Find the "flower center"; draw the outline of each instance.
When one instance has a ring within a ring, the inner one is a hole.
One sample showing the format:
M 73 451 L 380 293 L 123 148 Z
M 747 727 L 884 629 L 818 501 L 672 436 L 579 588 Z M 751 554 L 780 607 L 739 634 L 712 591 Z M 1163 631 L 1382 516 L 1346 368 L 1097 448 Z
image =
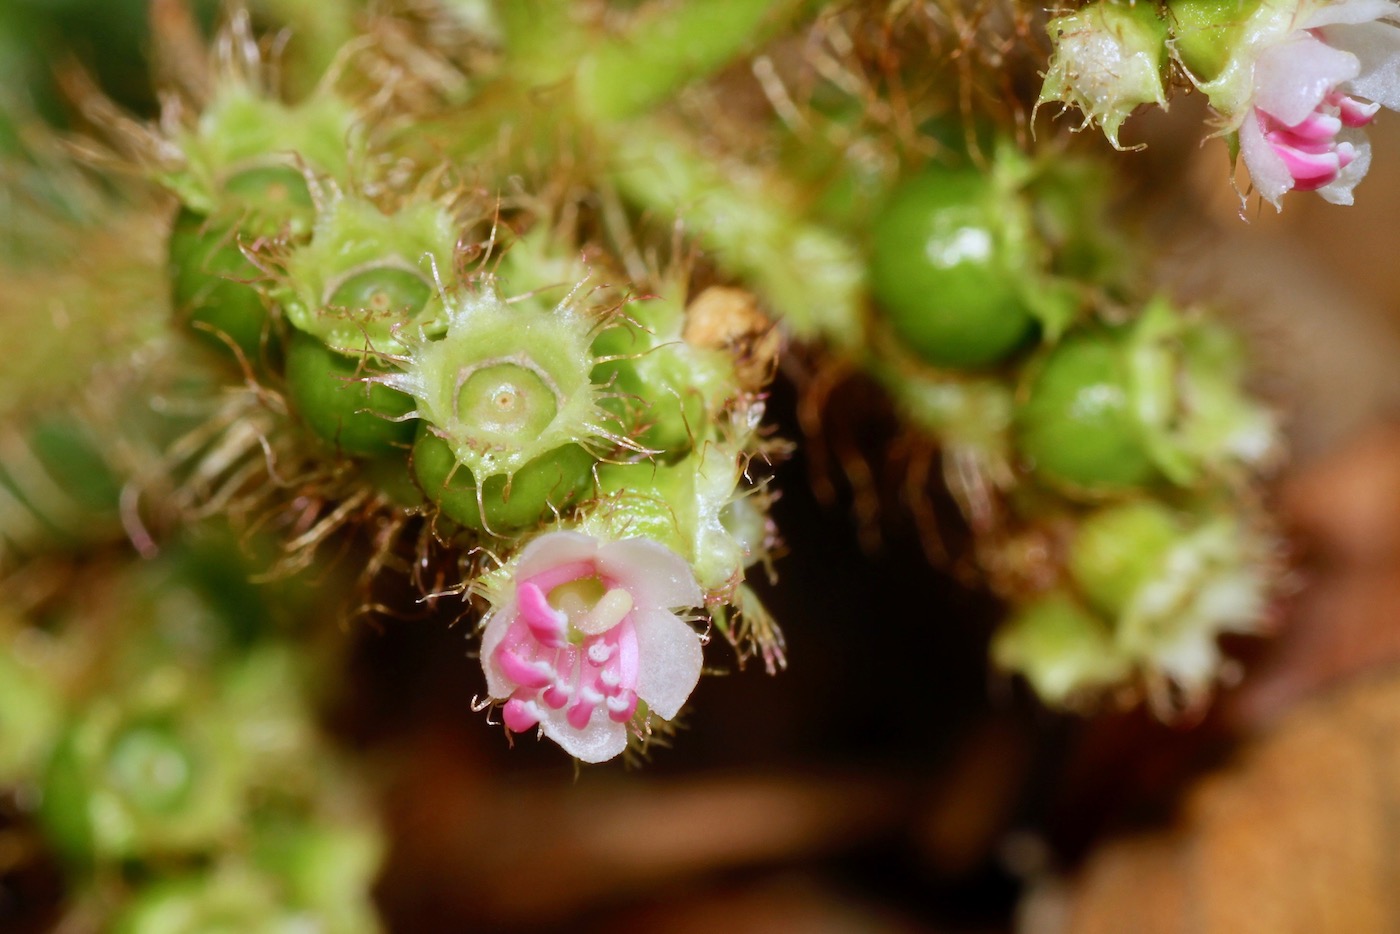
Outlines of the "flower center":
M 327 298 L 326 304 L 335 309 L 367 312 L 371 318 L 381 318 L 393 313 L 402 315 L 405 320 L 409 320 L 424 308 L 432 294 L 432 287 L 417 273 L 392 266 L 381 266 L 360 271 L 347 277 L 334 288 Z
M 462 379 L 457 392 L 457 416 L 465 424 L 470 426 L 473 434 L 506 443 L 539 436 L 547 429 L 558 413 L 558 401 L 554 392 L 543 376 L 531 368 L 513 362 L 494 364 L 474 369 Z
M 552 710 L 567 710 L 566 719 L 574 729 L 585 730 L 601 706 L 613 722 L 623 723 L 632 718 L 637 706 L 638 644 L 631 618 L 634 602 L 631 593 L 600 576 L 591 561 L 559 567 L 518 584 L 516 594 L 518 614 L 493 657 L 499 671 L 518 686 L 502 711 L 508 728 L 519 733 L 539 723 Z

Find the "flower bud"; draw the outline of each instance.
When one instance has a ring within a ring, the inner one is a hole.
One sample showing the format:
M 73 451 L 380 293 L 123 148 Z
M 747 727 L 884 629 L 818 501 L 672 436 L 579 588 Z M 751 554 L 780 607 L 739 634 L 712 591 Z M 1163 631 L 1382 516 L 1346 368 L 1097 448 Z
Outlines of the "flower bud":
M 184 851 L 216 846 L 239 826 L 242 803 L 239 792 L 243 761 L 226 723 L 197 706 L 191 696 L 182 691 L 151 704 L 140 700 L 124 704 L 112 697 L 99 700 L 82 713 L 59 744 L 43 778 L 42 819 L 59 848 L 75 861 L 122 858 L 158 852 Z M 172 675 L 168 670 L 148 676 L 168 684 Z
M 1126 680 L 1131 674 L 1131 664 L 1115 647 L 1110 626 L 1066 593 L 1056 592 L 1040 598 L 1017 610 L 995 635 L 991 648 L 992 659 L 998 667 L 1024 675 L 1041 699 L 1052 705 L 1064 705 L 1085 694 L 1091 694 Z
M 1078 108 L 1085 114 L 1085 125 L 1099 125 L 1113 146 L 1120 149 L 1119 132 L 1123 123 L 1136 108 L 1144 104 L 1166 105 L 1167 28 L 1153 3 L 1116 0 L 1098 0 L 1073 13 L 1051 19 L 1047 27 L 1053 50 L 1037 105 L 1055 101 Z
M 452 274 L 459 225 L 447 206 L 430 200 L 412 200 L 387 213 L 363 198 L 335 193 L 318 213 L 309 243 L 293 247 L 280 261 L 282 286 L 278 291 L 288 321 L 299 330 L 316 337 L 331 348 L 348 353 L 370 348 L 380 353 L 401 353 L 407 340 L 421 331 L 437 335 L 446 327 L 446 315 L 433 276 Z
M 1086 329 L 1066 337 L 1031 368 L 1016 419 L 1019 449 L 1040 478 L 1069 492 L 1098 496 L 1142 488 L 1164 481 L 1180 486 L 1194 485 L 1205 477 L 1226 475 L 1265 462 L 1278 447 L 1274 416 L 1243 393 L 1243 355 L 1238 341 L 1221 326 L 1206 319 L 1177 312 L 1165 299 L 1157 298 L 1129 325 Z
M 553 309 L 503 302 L 492 280 L 485 280 L 476 292 L 457 294 L 448 302 L 446 334 L 436 341 L 421 335 L 410 340 L 406 355 L 394 360 L 400 370 L 374 380 L 415 398 L 417 414 L 443 442 L 476 483 L 485 484 L 497 477 L 508 478 L 531 462 L 563 447 L 631 443 L 610 430 L 597 400 L 599 389 L 590 381 L 595 362 L 591 349 L 597 318 L 570 296 Z

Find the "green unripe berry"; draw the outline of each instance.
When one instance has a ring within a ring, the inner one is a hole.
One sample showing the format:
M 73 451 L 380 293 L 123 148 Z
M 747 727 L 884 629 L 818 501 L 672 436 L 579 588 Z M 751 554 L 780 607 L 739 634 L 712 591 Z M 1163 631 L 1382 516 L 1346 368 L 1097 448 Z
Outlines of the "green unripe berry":
M 875 222 L 871 258 L 871 284 L 881 313 L 911 352 L 935 366 L 976 367 L 998 363 L 1024 345 L 1035 330 L 1035 319 L 1021 292 L 1032 267 L 1033 232 L 1024 206 L 1017 196 L 1002 191 L 988 175 L 972 170 L 938 170 L 924 173 L 900 186 Z
M 169 250 L 173 305 L 177 321 L 189 328 L 202 340 L 227 352 L 231 341 L 251 363 L 263 359 L 263 342 L 274 337 L 269 313 L 259 292 L 250 282 L 262 275 L 239 249 L 237 231 L 230 225 L 209 219 L 183 208 L 175 221 L 169 243 Z
M 1094 494 L 1118 492 L 1147 485 L 1159 478 L 1134 407 L 1127 364 L 1116 333 L 1102 329 L 1070 336 L 1054 348 L 1035 371 L 1016 417 L 1020 450 L 1038 476 L 1051 483 Z
M 1185 537 L 1171 510 L 1158 503 L 1145 501 L 1101 510 L 1091 515 L 1080 524 L 1070 557 L 1071 574 L 1084 595 L 1096 609 L 1112 618 L 1120 617 L 1141 588 L 1161 573 L 1168 551 Z
M 412 443 L 416 427 L 412 421 L 403 417 L 415 409 L 413 400 L 399 391 L 377 383 L 366 382 L 365 377 L 372 374 L 361 359 L 335 352 L 315 338 L 297 332 L 289 343 L 286 362 L 286 377 L 289 396 L 304 422 L 318 437 L 347 454 L 360 457 L 373 457 L 404 453 Z
M 469 468 L 458 462 L 450 445 L 424 425 L 413 448 L 414 473 L 424 493 L 451 519 L 472 529 L 502 533 L 528 528 L 548 519 L 573 502 L 591 485 L 595 458 L 578 444 L 567 444 L 537 457 L 508 476 L 500 474 L 489 477 L 479 492 Z

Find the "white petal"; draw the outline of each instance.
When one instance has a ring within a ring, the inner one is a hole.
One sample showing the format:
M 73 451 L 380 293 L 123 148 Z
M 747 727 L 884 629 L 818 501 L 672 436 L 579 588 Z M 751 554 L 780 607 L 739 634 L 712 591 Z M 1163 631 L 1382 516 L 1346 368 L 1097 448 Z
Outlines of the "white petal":
M 703 595 L 689 564 L 671 549 L 651 539 L 633 538 L 603 544 L 598 553 L 599 570 L 615 580 L 632 594 L 636 606 L 646 608 L 677 608 L 699 606 L 703 601 Z
M 1288 126 L 1294 126 L 1306 119 L 1318 106 L 1327 94 L 1342 83 L 1356 77 L 1360 72 L 1360 63 L 1352 53 L 1333 48 L 1310 34 L 1300 31 L 1269 47 L 1258 56 L 1254 72 L 1254 106 L 1270 114 Z
M 1343 139 L 1349 138 L 1356 150 L 1356 155 L 1352 162 L 1340 171 L 1337 179 L 1316 191 L 1320 196 L 1331 203 L 1341 205 L 1350 205 L 1354 203 L 1352 190 L 1368 172 L 1371 159 L 1371 147 L 1362 134 L 1343 134 Z
M 639 669 L 636 693 L 661 717 L 668 720 L 674 718 L 698 682 L 703 662 L 703 652 L 698 634 L 675 615 L 662 610 L 638 610 L 632 615 L 638 642 Z
M 1161 645 L 1152 654 L 1150 661 L 1180 684 L 1190 693 L 1197 693 L 1208 688 L 1218 673 L 1221 660 L 1221 654 L 1212 632 L 1189 632 L 1180 634 L 1174 642 Z
M 537 574 L 562 565 L 582 560 L 592 560 L 596 555 L 600 543 L 598 539 L 582 533 L 571 531 L 553 531 L 536 537 L 522 550 L 516 560 L 513 576 L 516 583 L 520 583 Z
M 600 705 L 594 712 L 588 726 L 583 730 L 576 730 L 567 720 L 568 705 L 558 711 L 545 704 L 540 704 L 544 716 L 541 722 L 545 736 L 557 743 L 566 753 L 586 763 L 597 763 L 609 760 L 623 752 L 627 744 L 627 732 L 625 724 L 616 723 L 610 719 L 604 706 Z
M 488 693 L 492 698 L 501 699 L 509 698 L 517 686 L 501 675 L 491 660 L 496 650 L 504 639 L 517 614 L 515 601 L 511 599 L 499 607 L 491 610 L 483 620 L 484 631 L 482 637 L 480 651 L 480 659 L 487 684 Z
M 1300 28 L 1311 29 L 1339 24 L 1366 24 L 1400 15 L 1400 8 L 1391 0 L 1345 0 L 1339 3 L 1330 3 L 1321 7 L 1304 18 Z
M 1256 114 L 1252 110 L 1239 128 L 1240 150 L 1255 189 L 1277 209 L 1282 209 L 1278 200 L 1294 186 L 1294 180 L 1286 164 L 1263 136 Z
M 1359 76 L 1348 83 L 1346 90 L 1357 96 L 1378 103 L 1391 110 L 1400 110 L 1400 27 L 1378 23 L 1364 26 L 1342 26 L 1329 28 L 1324 34 L 1327 41 L 1355 55 L 1360 63 L 1361 70 Z

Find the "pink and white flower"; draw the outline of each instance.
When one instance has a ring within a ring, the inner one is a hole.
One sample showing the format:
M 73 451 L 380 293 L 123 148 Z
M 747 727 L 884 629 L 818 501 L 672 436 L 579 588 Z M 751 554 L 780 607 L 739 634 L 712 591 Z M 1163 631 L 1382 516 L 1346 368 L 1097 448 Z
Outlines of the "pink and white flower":
M 1335 2 L 1266 0 L 1246 26 L 1242 49 L 1223 79 L 1203 86 L 1220 112 L 1238 129 L 1240 151 L 1256 190 L 1277 208 L 1281 197 L 1291 190 L 1315 190 L 1331 203 L 1352 204 L 1352 190 L 1369 169 L 1370 146 L 1360 129 L 1369 123 L 1381 107 L 1400 110 L 1400 5 L 1393 0 L 1342 0 Z
M 701 637 L 673 610 L 701 605 L 703 594 L 689 565 L 675 552 L 653 540 L 641 538 L 608 541 L 577 532 L 557 531 L 538 536 L 513 561 L 501 600 L 485 617 L 481 657 L 490 696 L 503 702 L 503 719 L 508 730 L 521 733 L 537 727 L 571 755 L 585 762 L 602 762 L 621 753 L 628 743 L 628 727 L 641 701 L 661 719 L 673 719 L 696 685 L 702 666 Z

